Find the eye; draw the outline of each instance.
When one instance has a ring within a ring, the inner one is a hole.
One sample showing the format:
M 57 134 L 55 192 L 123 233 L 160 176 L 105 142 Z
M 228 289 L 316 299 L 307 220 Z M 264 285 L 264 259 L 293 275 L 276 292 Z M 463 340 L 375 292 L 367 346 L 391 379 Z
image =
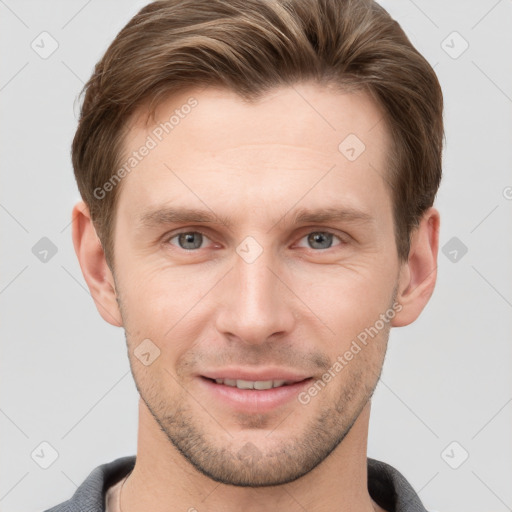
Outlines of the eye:
M 179 233 L 175 235 L 168 239 L 168 243 L 172 245 L 178 245 L 179 248 L 190 251 L 200 248 L 204 240 L 209 240 L 206 236 L 199 232 L 193 231 L 191 232 L 185 232 Z M 178 244 L 172 242 L 176 239 Z
M 338 239 L 342 243 L 341 239 L 337 236 L 332 233 L 324 231 L 314 231 L 305 236 L 301 240 L 305 239 L 310 248 L 323 250 L 331 248 L 333 245 L 333 239 Z M 334 245 L 341 245 L 339 243 Z

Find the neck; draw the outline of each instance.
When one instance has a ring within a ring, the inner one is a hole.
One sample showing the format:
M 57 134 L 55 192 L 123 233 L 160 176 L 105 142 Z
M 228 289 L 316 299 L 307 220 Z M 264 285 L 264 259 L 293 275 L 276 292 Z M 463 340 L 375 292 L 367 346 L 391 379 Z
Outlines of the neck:
M 320 464 L 306 475 L 290 483 L 278 486 L 253 488 L 225 485 L 212 480 L 196 470 L 175 448 L 160 428 L 141 399 L 139 407 L 139 427 L 137 457 L 134 469 L 124 484 L 122 494 L 122 512 L 134 512 L 140 510 L 151 510 L 155 512 L 168 512 L 183 510 L 207 512 L 214 511 L 237 512 L 242 508 L 248 512 L 262 512 L 278 507 L 281 512 L 295 511 L 299 509 L 315 512 L 372 512 L 380 509 L 370 498 L 367 486 L 367 437 L 370 407 L 368 403 L 341 444 Z

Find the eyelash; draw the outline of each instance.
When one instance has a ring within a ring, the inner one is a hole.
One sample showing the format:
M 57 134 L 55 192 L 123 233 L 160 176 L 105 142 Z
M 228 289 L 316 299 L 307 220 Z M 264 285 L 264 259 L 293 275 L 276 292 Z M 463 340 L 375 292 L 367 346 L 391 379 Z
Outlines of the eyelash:
M 325 249 L 316 249 L 308 247 L 311 251 L 323 253 L 324 252 L 339 246 L 346 245 L 347 241 L 345 240 L 339 235 L 329 230 L 319 229 L 315 229 L 308 232 L 299 239 L 301 240 L 305 238 L 314 233 L 318 233 L 332 235 L 333 237 L 338 239 L 340 243 L 332 246 Z M 185 231 L 182 231 L 175 233 L 171 236 L 165 238 L 165 242 L 173 246 L 182 251 L 190 253 L 197 252 L 203 247 L 195 249 L 184 249 L 178 245 L 172 244 L 171 241 L 172 240 L 183 234 L 201 234 L 205 238 L 212 241 L 207 234 L 202 231 L 198 230 L 189 230 Z

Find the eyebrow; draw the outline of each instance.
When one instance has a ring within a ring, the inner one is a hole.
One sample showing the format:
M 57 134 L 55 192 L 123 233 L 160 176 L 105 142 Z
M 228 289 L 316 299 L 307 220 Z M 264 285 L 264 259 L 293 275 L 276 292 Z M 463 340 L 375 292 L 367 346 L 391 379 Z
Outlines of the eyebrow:
M 168 224 L 179 223 L 214 223 L 223 224 L 229 227 L 231 223 L 228 219 L 217 215 L 212 211 L 190 208 L 182 208 L 164 207 L 143 213 L 140 219 L 141 223 L 146 227 L 151 227 Z
M 353 223 L 370 224 L 374 223 L 375 221 L 374 217 L 367 212 L 350 207 L 338 208 L 328 207 L 320 210 L 300 209 L 293 215 L 293 221 L 295 224 L 304 223 L 319 223 L 344 221 Z
M 140 221 L 143 226 L 147 228 L 170 224 L 201 223 L 212 223 L 221 224 L 225 226 L 229 229 L 233 226 L 233 222 L 229 218 L 215 214 L 212 210 L 205 210 L 193 208 L 183 208 L 166 207 L 144 212 L 140 217 Z M 329 208 L 314 209 L 302 208 L 293 212 L 289 212 L 282 216 L 273 226 L 285 223 L 285 218 L 291 215 L 291 224 L 317 223 L 340 222 L 345 222 L 361 224 L 375 224 L 375 218 L 367 212 L 350 207 L 339 207 L 341 208 L 327 207 Z

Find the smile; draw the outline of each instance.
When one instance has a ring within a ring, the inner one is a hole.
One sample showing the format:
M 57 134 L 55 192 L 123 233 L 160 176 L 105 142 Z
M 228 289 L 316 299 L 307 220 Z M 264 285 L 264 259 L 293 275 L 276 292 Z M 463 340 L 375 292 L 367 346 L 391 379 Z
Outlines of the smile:
M 308 378 L 297 380 L 272 379 L 260 380 L 252 380 L 202 376 L 197 380 L 208 397 L 208 403 L 226 407 L 231 411 L 249 414 L 259 414 L 268 413 L 286 405 L 297 404 L 297 397 L 310 383 L 314 379 Z
M 248 389 L 265 390 L 279 387 L 288 385 L 293 383 L 293 381 L 275 380 L 255 381 L 228 379 L 220 379 L 215 379 L 216 384 L 221 384 L 232 387 L 236 387 L 239 389 Z

